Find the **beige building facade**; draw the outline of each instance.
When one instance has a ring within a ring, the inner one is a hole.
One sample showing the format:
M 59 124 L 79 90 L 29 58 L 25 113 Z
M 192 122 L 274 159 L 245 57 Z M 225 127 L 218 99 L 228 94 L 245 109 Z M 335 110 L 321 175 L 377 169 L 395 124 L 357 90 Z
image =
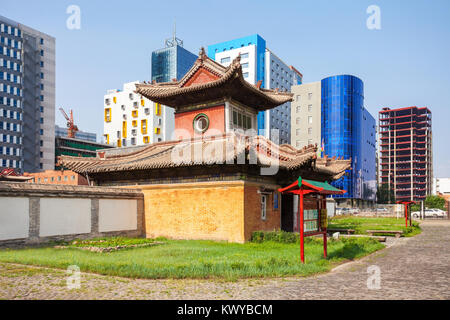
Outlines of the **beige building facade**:
M 311 144 L 318 144 L 320 153 L 321 137 L 321 81 L 293 86 L 291 87 L 291 91 L 294 95 L 291 110 L 291 144 L 298 149 Z

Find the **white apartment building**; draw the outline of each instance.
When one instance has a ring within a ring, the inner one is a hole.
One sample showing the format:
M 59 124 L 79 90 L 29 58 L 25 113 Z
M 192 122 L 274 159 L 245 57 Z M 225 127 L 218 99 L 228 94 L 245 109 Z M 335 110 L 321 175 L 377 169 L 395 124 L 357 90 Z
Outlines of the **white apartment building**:
M 321 140 L 321 81 L 316 82 L 293 86 L 290 91 L 294 94 L 291 110 L 291 144 L 298 149 L 311 144 L 318 144 L 318 151 L 320 154 Z
M 117 147 L 139 146 L 158 142 L 171 140 L 174 129 L 174 109 L 151 101 L 144 97 L 135 93 L 135 85 L 140 82 L 136 81 L 135 82 L 125 83 L 122 90 L 113 89 L 108 91 L 104 98 L 104 143 Z

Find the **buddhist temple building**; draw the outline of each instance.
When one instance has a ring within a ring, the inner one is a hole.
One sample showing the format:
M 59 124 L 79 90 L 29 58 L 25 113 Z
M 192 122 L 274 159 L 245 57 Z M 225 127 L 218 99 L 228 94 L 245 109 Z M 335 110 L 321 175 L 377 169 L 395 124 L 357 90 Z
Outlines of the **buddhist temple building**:
M 300 177 L 318 182 L 330 182 L 343 176 L 350 167 L 350 160 L 317 158 L 317 146 L 311 145 L 299 150 L 289 145 L 279 145 L 256 134 L 256 116 L 259 111 L 270 109 L 293 99 L 291 93 L 261 88 L 260 84 L 252 85 L 244 80 L 239 56 L 227 68 L 208 58 L 202 48 L 195 63 L 182 79 L 166 83 L 145 83 L 136 85 L 136 92 L 153 101 L 175 109 L 175 133 L 172 141 L 156 143 L 136 148 L 118 148 L 99 151 L 96 158 L 63 156 L 59 157 L 59 165 L 85 176 L 92 185 L 103 186 L 138 187 L 144 193 L 145 205 L 145 230 L 148 237 L 162 236 L 177 239 L 204 239 L 243 242 L 250 240 L 252 232 L 260 230 L 295 230 L 294 195 L 279 193 L 279 189 L 287 186 Z

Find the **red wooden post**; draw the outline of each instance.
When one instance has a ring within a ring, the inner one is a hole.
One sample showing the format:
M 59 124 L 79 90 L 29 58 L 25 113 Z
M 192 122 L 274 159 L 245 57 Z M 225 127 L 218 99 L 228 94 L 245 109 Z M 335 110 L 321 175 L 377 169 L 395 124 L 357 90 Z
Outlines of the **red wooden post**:
M 405 224 L 407 228 L 408 226 L 408 220 L 407 209 L 407 205 L 406 203 L 404 204 L 405 210 Z
M 325 233 L 323 235 L 324 249 L 324 257 L 327 258 L 327 227 L 325 226 L 324 230 L 321 230 Z M 322 202 L 321 215 L 323 214 L 325 209 L 326 209 L 326 201 L 324 196 L 322 196 Z M 321 224 L 322 219 L 324 219 L 325 218 L 321 217 L 320 222 Z M 325 214 L 327 214 L 326 212 Z
M 304 254 L 304 221 L 303 202 L 303 192 L 304 191 L 300 190 L 299 197 L 299 203 L 300 227 L 299 232 L 300 230 L 300 254 L 302 263 L 305 263 Z

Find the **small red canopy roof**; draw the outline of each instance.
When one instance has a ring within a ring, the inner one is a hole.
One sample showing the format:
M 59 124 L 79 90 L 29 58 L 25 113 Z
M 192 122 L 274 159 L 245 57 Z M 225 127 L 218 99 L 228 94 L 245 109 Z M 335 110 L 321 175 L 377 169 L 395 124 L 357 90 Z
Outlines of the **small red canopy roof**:
M 327 182 L 322 182 L 310 180 L 302 179 L 300 176 L 297 181 L 288 186 L 284 188 L 280 188 L 278 191 L 282 193 L 293 193 L 297 194 L 301 190 L 305 193 L 314 193 L 326 195 L 343 194 L 347 192 L 334 187 Z

